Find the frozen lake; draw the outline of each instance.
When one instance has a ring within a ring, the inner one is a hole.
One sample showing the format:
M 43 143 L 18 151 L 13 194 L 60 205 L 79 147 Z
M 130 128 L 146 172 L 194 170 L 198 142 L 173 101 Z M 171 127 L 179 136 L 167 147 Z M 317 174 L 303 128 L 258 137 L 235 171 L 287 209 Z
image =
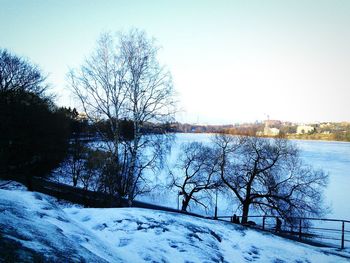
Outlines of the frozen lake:
M 301 156 L 306 163 L 311 165 L 315 168 L 320 168 L 329 173 L 329 185 L 325 192 L 325 203 L 331 207 L 331 211 L 326 218 L 333 218 L 346 219 L 350 220 L 350 195 L 350 143 L 321 141 L 310 141 L 294 140 L 301 151 Z M 210 142 L 211 134 L 177 134 L 171 153 L 168 158 L 168 166 L 171 168 L 177 158 L 181 144 L 187 142 L 197 141 L 202 142 Z M 176 192 L 168 189 L 161 189 L 150 196 L 145 196 L 137 198 L 138 199 L 162 205 L 170 206 L 176 208 L 178 203 Z M 220 196 L 219 214 L 228 214 L 235 212 L 232 208 L 226 201 L 224 196 Z M 161 174 L 156 178 L 159 183 L 165 183 L 168 177 L 168 169 L 165 167 Z M 192 211 L 201 212 L 198 208 L 193 208 Z M 208 214 L 213 214 L 212 208 L 208 210 Z
M 349 220 L 350 218 L 350 194 L 350 143 L 342 142 L 312 141 L 303 141 L 295 141 L 301 150 L 301 155 L 305 162 L 312 165 L 315 168 L 320 168 L 329 173 L 329 184 L 325 192 L 325 200 L 331 207 L 330 217 L 345 219 Z

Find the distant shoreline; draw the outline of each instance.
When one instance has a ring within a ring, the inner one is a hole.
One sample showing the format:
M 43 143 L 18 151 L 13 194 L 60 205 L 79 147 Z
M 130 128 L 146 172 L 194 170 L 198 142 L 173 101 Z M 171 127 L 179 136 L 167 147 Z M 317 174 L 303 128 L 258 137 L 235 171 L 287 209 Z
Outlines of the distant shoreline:
M 291 138 L 287 138 L 288 140 L 303 141 L 308 141 L 323 142 L 341 143 L 350 143 L 350 141 L 334 140 L 318 139 L 301 139 Z
M 350 141 L 345 139 L 341 139 L 331 138 L 335 135 L 328 135 L 328 134 L 325 136 L 319 134 L 311 135 L 304 135 L 288 134 L 290 135 L 286 135 L 286 138 L 294 140 L 302 140 L 317 141 L 321 141 L 338 142 L 345 142 L 349 143 Z
M 316 137 L 318 138 L 311 138 L 314 136 L 310 135 L 298 135 L 290 134 L 285 136 L 285 138 L 289 140 L 311 141 L 330 142 L 346 143 L 350 143 L 350 141 L 346 140 L 338 140 L 329 138 L 331 136 L 327 136 L 328 138 L 322 138 Z M 220 132 L 173 132 L 176 134 L 212 134 L 210 135 L 216 134 L 220 134 Z M 255 137 L 268 138 L 274 138 L 277 136 L 257 136 Z M 243 136 L 245 135 L 239 134 L 234 134 L 226 133 L 227 135 L 238 136 Z M 253 136 L 248 134 L 245 136 Z

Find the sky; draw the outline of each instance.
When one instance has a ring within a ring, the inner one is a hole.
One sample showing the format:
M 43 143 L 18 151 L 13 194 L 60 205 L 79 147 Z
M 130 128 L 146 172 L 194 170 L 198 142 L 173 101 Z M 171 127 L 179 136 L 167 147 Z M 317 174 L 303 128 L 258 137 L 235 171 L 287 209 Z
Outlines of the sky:
M 70 68 L 78 68 L 93 51 L 98 36 L 103 32 L 125 31 L 135 28 L 145 30 L 150 37 L 154 37 L 162 48 L 159 53 L 159 60 L 171 71 L 179 105 L 178 121 L 183 122 L 207 124 L 231 124 L 235 123 L 261 121 L 267 118 L 301 123 L 331 121 L 350 121 L 350 0 L 315 0 L 271 1 L 259 0 L 177 1 L 159 0 L 139 1 L 43 0 L 0 0 L 0 48 L 5 48 L 18 55 L 28 58 L 34 63 L 39 65 L 47 75 L 53 92 L 57 94 L 57 104 L 63 106 L 78 106 L 70 90 L 65 76 Z

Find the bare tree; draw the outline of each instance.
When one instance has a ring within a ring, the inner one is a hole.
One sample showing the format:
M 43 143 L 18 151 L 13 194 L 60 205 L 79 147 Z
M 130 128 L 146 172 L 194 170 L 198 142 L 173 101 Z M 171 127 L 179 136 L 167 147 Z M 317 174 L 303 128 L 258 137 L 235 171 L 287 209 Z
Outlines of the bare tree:
M 96 191 L 98 190 L 112 195 L 117 191 L 113 191 L 108 188 L 111 185 L 105 185 L 106 179 L 104 174 L 109 162 L 111 155 L 104 151 L 90 149 L 86 149 L 86 156 L 83 169 L 79 178 L 83 185 L 83 189 Z
M 37 95 L 42 96 L 44 92 L 47 88 L 47 84 L 44 84 L 46 77 L 42 75 L 41 70 L 36 65 L 32 64 L 28 61 L 20 57 L 13 55 L 5 49 L 0 49 L 0 92 L 10 91 L 14 91 L 18 90 L 35 93 Z
M 68 75 L 69 80 L 75 94 L 79 99 L 82 105 L 83 109 L 90 121 L 96 123 L 100 122 L 104 123 L 106 121 L 108 125 L 103 125 L 103 128 L 107 127 L 108 130 L 102 129 L 100 125 L 96 125 L 99 136 L 104 142 L 101 147 L 107 152 L 112 153 L 115 163 L 119 166 L 118 173 L 114 176 L 121 179 L 126 176 L 127 170 L 126 164 L 128 163 L 126 154 L 124 156 L 125 149 L 122 149 L 122 142 L 120 137 L 119 128 L 120 121 L 123 117 L 124 103 L 126 96 L 126 88 L 124 82 L 123 62 L 119 59 L 115 42 L 111 34 L 106 33 L 101 35 L 97 42 L 97 46 L 95 52 L 88 58 L 80 69 L 75 71 L 71 70 Z M 116 190 L 120 195 L 124 195 L 123 187 Z
M 207 208 L 207 204 L 202 201 L 210 196 L 210 191 L 219 187 L 220 181 L 218 175 L 217 159 L 212 157 L 215 155 L 212 148 L 208 146 L 204 146 L 202 143 L 196 142 L 186 144 L 182 145 L 182 151 L 180 152 L 177 167 L 179 171 L 173 172 L 171 173 L 172 177 L 171 186 L 178 187 L 183 197 L 182 206 L 182 211 L 186 211 L 191 200 L 194 202 Z
M 101 137 L 105 139 L 106 150 L 113 153 L 114 161 L 118 166 L 116 177 L 124 184 L 119 187 L 119 193 L 132 201 L 136 196 L 147 189 L 143 186 L 147 179 L 143 177 L 145 169 L 154 169 L 159 165 L 165 149 L 164 142 L 167 138 L 162 131 L 149 134 L 143 126 L 151 122 L 159 124 L 172 120 L 174 114 L 173 89 L 170 73 L 160 66 L 157 60 L 157 48 L 154 41 L 149 39 L 143 31 L 132 30 L 127 33 L 120 33 L 116 40 L 109 34 L 103 34 L 98 42 L 96 51 L 85 63 L 78 72 L 70 71 L 69 78 L 74 91 L 79 98 L 88 117 L 92 120 L 107 120 L 109 130 L 108 134 L 101 132 Z M 123 140 L 119 135 L 119 124 L 122 119 L 131 120 L 133 124 L 133 134 L 129 140 Z
M 158 64 L 157 53 L 159 48 L 155 46 L 155 41 L 147 38 L 145 32 L 137 30 L 132 30 L 126 34 L 120 34 L 120 52 L 126 74 L 123 76 L 127 87 L 126 91 L 127 97 L 126 103 L 129 117 L 134 122 L 134 138 L 129 145 L 129 151 L 131 156 L 129 174 L 131 188 L 128 194 L 129 199 L 133 199 L 137 190 L 137 181 L 142 178 L 142 171 L 148 167 L 154 167 L 159 155 L 160 146 L 157 142 L 161 142 L 159 137 L 155 139 L 156 135 L 147 138 L 141 139 L 144 134 L 142 131 L 143 125 L 149 122 L 164 123 L 173 119 L 174 109 L 173 87 L 170 72 Z M 158 149 L 155 153 L 147 158 L 139 155 L 148 148 Z
M 304 165 L 300 159 L 298 149 L 288 140 L 279 138 L 271 139 L 251 137 L 244 137 L 242 139 L 226 144 L 216 138 L 217 144 L 221 150 L 221 156 L 220 160 L 221 170 L 221 179 L 228 189 L 232 191 L 239 201 L 242 211 L 242 222 L 246 224 L 249 213 L 251 207 L 287 218 L 294 216 L 320 215 L 324 212 L 322 204 L 322 196 L 323 190 L 327 183 L 328 175 L 321 170 L 314 171 L 310 166 Z M 232 150 L 231 155 L 225 155 L 225 150 L 231 145 Z
M 59 173 L 65 177 L 69 177 L 72 181 L 72 185 L 75 187 L 77 186 L 78 182 L 81 178 L 81 176 L 84 170 L 84 167 L 86 159 L 87 147 L 78 139 L 80 138 L 73 138 L 73 142 L 71 142 L 66 159 L 65 159 L 61 168 L 60 169 Z

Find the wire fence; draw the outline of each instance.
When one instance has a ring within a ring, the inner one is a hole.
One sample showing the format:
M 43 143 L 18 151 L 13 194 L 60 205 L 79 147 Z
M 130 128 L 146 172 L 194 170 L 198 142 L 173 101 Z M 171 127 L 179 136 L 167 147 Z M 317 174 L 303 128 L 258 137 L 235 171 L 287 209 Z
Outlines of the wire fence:
M 279 217 L 266 215 L 265 216 L 257 215 L 247 217 L 247 221 L 244 225 L 254 228 L 275 233 L 281 236 L 319 246 L 333 247 L 343 249 L 347 246 L 350 247 L 350 221 L 346 220 L 321 218 L 292 217 L 285 219 Z M 241 217 L 225 216 L 219 216 L 216 218 L 211 218 L 220 220 L 229 221 L 233 223 L 241 222 Z
M 70 186 L 65 184 L 54 182 L 36 177 L 31 178 L 31 186 L 33 191 L 35 191 L 50 195 L 51 196 L 71 202 L 75 203 L 80 204 L 86 207 L 105 208 L 133 207 L 150 209 L 185 214 L 202 218 L 206 218 L 204 216 L 194 213 L 183 211 L 173 208 L 149 203 L 135 200 L 131 202 L 125 198 L 120 197 L 116 194 L 112 195 L 107 193 L 87 190 L 77 187 Z

